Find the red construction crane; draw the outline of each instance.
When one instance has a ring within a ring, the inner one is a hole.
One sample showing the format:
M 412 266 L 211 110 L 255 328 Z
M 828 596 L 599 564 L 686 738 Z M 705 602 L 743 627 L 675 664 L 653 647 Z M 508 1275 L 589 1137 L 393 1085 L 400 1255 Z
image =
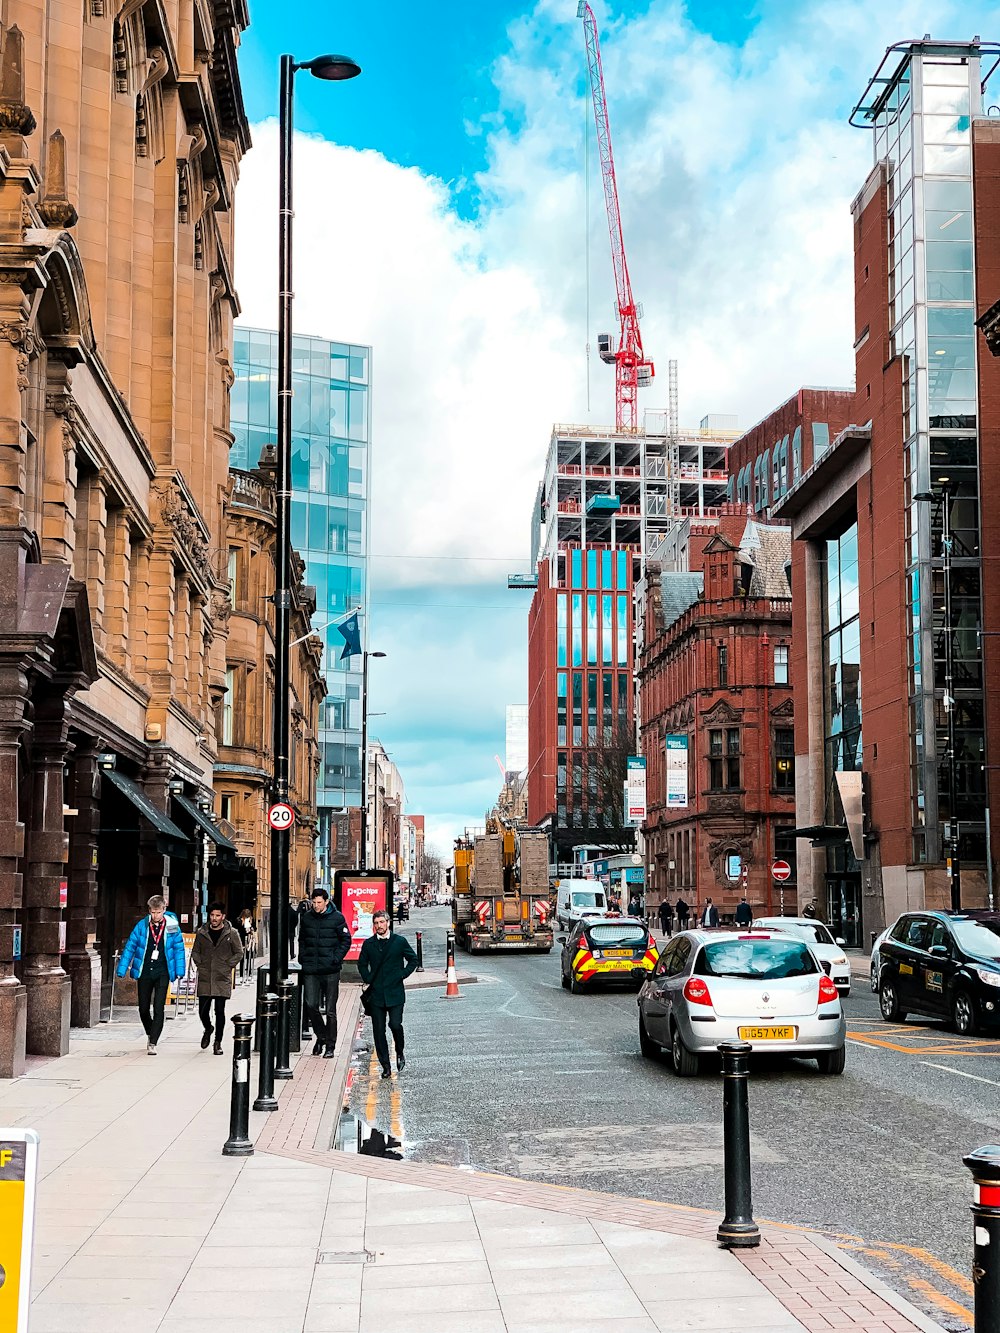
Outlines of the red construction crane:
M 638 428 L 637 390 L 651 383 L 654 375 L 654 364 L 644 356 L 639 321 L 641 311 L 633 297 L 623 238 L 616 178 L 598 32 L 595 18 L 587 0 L 579 0 L 577 17 L 583 19 L 590 80 L 615 276 L 620 329 L 617 351 L 612 348 L 612 334 L 598 334 L 598 350 L 601 360 L 616 367 L 616 429 L 620 432 L 635 432 Z

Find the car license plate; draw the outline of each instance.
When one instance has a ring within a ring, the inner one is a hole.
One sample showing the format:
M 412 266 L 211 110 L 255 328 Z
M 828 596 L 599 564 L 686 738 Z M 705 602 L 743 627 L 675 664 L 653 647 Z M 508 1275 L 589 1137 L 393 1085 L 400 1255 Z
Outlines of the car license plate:
M 738 1035 L 741 1040 L 752 1041 L 771 1041 L 794 1040 L 797 1034 L 797 1029 L 793 1026 L 741 1026 L 738 1030 Z
M 632 957 L 633 950 L 604 950 L 602 956 L 605 958 L 628 958 Z

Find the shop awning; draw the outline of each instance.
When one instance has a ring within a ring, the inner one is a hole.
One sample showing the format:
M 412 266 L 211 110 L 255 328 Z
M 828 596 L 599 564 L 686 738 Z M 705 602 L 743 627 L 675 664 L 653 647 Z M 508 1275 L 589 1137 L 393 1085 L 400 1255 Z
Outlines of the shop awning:
M 218 848 L 236 852 L 236 845 L 217 827 L 206 813 L 200 809 L 198 805 L 184 794 L 174 793 L 173 798 L 182 809 L 193 819 L 195 823 Z
M 847 827 L 842 825 L 814 825 L 816 826 L 796 827 L 789 832 L 797 839 L 808 839 L 816 846 L 840 844 L 849 841 L 849 833 Z
M 113 769 L 101 769 L 103 777 L 111 782 L 149 823 L 161 834 L 180 843 L 189 844 L 190 838 L 161 810 L 154 804 L 140 786 L 133 780 Z

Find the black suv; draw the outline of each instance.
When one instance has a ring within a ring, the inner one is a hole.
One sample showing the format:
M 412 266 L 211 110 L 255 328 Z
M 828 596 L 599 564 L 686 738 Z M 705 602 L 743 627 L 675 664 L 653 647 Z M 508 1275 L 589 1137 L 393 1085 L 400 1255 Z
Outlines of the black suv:
M 881 1014 L 887 1022 L 903 1022 L 909 1012 L 950 1019 L 955 1031 L 963 1035 L 973 1034 L 980 1028 L 1000 1025 L 1000 913 L 926 911 L 903 914 L 880 945 L 880 966 L 878 984 Z

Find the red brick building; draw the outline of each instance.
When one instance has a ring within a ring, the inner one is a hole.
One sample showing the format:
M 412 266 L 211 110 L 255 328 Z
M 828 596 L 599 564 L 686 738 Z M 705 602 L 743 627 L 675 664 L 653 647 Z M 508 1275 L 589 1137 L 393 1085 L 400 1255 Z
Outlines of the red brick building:
M 985 119 L 978 43 L 940 45 L 928 40 L 890 48 L 851 118 L 873 133 L 874 167 L 854 203 L 856 392 L 849 424 L 772 504 L 773 515 L 792 524 L 797 811 L 800 899 L 813 896 L 838 932 L 857 945 L 906 908 L 983 904 L 988 896 L 987 829 L 998 723 L 985 683 L 995 679 L 997 496 L 979 483 L 999 462 L 1000 367 L 977 339 L 975 320 L 1000 293 L 1000 147 L 997 124 Z
M 826 451 L 841 430 L 853 420 L 854 390 L 843 388 L 803 388 L 742 435 L 731 446 L 729 457 L 730 476 L 729 495 L 731 500 L 749 507 L 750 511 L 762 515 L 796 483 Z
M 647 565 L 642 646 L 639 662 L 641 748 L 647 767 L 647 820 L 643 828 L 647 875 L 646 910 L 681 895 L 692 905 L 711 897 L 724 914 L 731 914 L 744 891 L 757 913 L 779 909 L 779 894 L 769 871 L 776 856 L 794 861 L 794 754 L 789 659 L 792 617 L 787 570 L 790 544 L 788 529 L 761 525 L 734 506 L 724 506 L 717 526 L 692 526 L 688 546 L 689 572 L 666 571 L 654 564 Z M 794 903 L 794 888 L 784 895 Z
M 538 582 L 529 614 L 528 672 L 529 714 L 528 820 L 532 825 L 548 827 L 556 862 L 571 861 L 574 847 L 633 845 L 633 830 L 623 828 L 623 784 L 626 758 L 634 747 L 632 570 L 634 557 L 628 549 L 574 547 L 538 562 Z

